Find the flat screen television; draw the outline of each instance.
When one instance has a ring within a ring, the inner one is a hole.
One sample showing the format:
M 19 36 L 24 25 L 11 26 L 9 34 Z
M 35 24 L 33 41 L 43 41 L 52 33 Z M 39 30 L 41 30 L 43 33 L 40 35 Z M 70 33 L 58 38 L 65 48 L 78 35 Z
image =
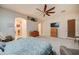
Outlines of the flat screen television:
M 49 26 L 54 27 L 59 27 L 59 23 L 51 23 L 51 25 Z

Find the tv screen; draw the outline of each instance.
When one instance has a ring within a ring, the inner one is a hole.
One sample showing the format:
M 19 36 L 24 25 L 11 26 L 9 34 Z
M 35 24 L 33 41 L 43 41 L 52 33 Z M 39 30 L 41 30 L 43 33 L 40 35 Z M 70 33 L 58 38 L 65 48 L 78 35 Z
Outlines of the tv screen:
M 51 27 L 59 27 L 59 24 L 57 23 L 51 23 Z

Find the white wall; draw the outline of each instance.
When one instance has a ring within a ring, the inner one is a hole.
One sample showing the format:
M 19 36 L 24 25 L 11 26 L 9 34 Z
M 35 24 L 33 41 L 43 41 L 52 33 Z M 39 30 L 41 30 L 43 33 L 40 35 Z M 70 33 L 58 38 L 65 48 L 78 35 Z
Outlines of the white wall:
M 15 18 L 20 17 L 24 17 L 24 16 L 20 14 L 6 9 L 0 8 L 0 33 L 2 33 L 2 35 L 7 36 L 5 35 L 10 35 L 15 36 Z
M 16 36 L 15 35 L 15 18 L 16 18 L 20 17 L 26 19 L 27 21 L 27 16 L 21 14 L 7 9 L 1 8 L 0 9 L 0 33 L 5 36 L 8 35 Z M 33 24 L 32 22 L 27 23 L 30 25 L 28 27 L 29 31 L 30 31 L 34 29 L 35 31 L 36 29 L 37 24 Z
M 76 22 L 76 36 L 79 36 L 79 15 L 78 18 Z
M 55 13 L 56 11 L 56 13 L 49 17 L 44 18 L 44 22 L 42 22 L 42 27 L 43 25 L 42 29 L 43 27 L 42 31 L 43 29 L 43 34 L 41 35 L 46 36 L 50 36 L 50 29 L 51 27 L 50 28 L 50 23 L 57 22 L 59 23 L 58 33 L 58 37 L 66 38 L 67 36 L 67 21 L 71 19 L 76 19 L 76 21 L 78 24 L 79 25 L 78 21 L 79 19 L 79 13 L 77 7 L 78 9 L 77 5 L 56 5 Z M 79 28 L 77 25 L 78 28 L 75 30 L 77 30 L 76 34 L 79 34 Z M 64 12 L 62 12 L 62 10 L 67 10 Z
M 34 22 L 29 20 L 27 22 L 27 32 L 29 37 L 30 32 L 35 31 L 39 30 L 38 29 L 38 22 Z

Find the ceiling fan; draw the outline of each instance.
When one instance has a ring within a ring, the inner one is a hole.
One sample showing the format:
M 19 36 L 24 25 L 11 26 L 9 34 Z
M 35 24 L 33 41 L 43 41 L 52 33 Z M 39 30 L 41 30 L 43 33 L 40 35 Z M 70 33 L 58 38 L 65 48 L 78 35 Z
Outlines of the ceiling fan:
M 53 9 L 54 11 L 55 7 L 53 7 L 47 10 L 47 5 L 45 3 L 44 8 L 44 10 L 41 10 L 37 8 L 35 9 L 43 13 L 43 17 L 45 17 L 45 15 L 50 16 L 52 15 L 49 15 L 56 12 L 52 11 Z

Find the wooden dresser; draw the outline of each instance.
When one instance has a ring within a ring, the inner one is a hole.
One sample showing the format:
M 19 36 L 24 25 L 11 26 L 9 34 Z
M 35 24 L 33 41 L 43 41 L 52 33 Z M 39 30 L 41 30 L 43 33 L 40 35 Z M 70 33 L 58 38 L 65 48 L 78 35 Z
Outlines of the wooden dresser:
M 38 31 L 34 31 L 30 33 L 30 36 L 35 37 L 39 36 L 39 32 Z

